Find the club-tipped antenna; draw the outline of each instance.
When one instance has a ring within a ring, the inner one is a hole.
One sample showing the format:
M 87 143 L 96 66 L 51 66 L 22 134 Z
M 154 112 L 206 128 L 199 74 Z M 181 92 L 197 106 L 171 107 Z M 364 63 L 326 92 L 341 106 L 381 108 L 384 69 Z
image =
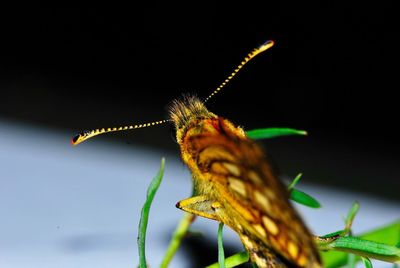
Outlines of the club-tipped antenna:
M 221 85 L 214 90 L 204 101 L 205 102 L 206 102 L 210 99 L 216 94 L 239 72 L 242 67 L 248 63 L 248 62 L 259 54 L 267 50 L 274 45 L 274 41 L 270 40 L 269 40 L 265 42 L 260 46 L 252 50 L 235 69 L 225 80 L 225 81 L 221 83 Z
M 88 131 L 83 131 L 85 132 L 80 133 L 71 139 L 71 144 L 73 145 L 77 145 L 95 136 L 111 132 L 116 132 L 121 131 L 130 130 L 148 127 L 162 124 L 168 122 L 172 121 L 168 119 L 166 120 L 156 121 L 142 124 L 123 126 L 119 127 L 105 128 L 101 128 Z
M 162 124 L 168 122 L 172 122 L 171 118 L 166 120 L 161 120 L 142 124 L 123 126 L 119 127 L 105 128 L 100 128 L 80 133 L 71 139 L 71 145 L 77 145 L 95 136 L 111 132 L 130 130 L 148 127 Z M 251 60 L 259 54 L 267 50 L 274 45 L 274 41 L 268 40 L 258 47 L 254 49 L 249 53 L 247 55 L 243 60 L 227 78 L 204 100 L 204 104 L 206 102 L 219 92 L 241 69 L 245 65 Z

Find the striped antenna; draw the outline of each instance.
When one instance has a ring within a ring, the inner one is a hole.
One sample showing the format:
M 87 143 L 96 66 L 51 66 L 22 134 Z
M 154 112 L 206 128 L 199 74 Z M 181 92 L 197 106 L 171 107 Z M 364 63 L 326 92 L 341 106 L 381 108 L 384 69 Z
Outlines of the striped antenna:
M 211 93 L 204 101 L 205 102 L 206 102 L 210 99 L 216 94 L 234 77 L 240 70 L 244 65 L 259 54 L 265 51 L 274 45 L 274 41 L 270 40 L 268 40 L 260 46 L 256 48 L 247 55 L 243 60 L 230 75 L 230 76 L 226 78 L 224 82 Z
M 136 129 L 148 127 L 157 125 L 162 124 L 167 122 L 171 122 L 171 120 L 167 119 L 169 120 L 164 120 L 147 123 L 143 124 L 135 125 L 123 126 L 119 127 L 107 128 L 96 129 L 88 131 L 83 131 L 85 132 L 80 133 L 71 139 L 71 144 L 73 145 L 77 145 L 93 137 L 98 135 L 107 133 L 112 132 L 122 131 Z

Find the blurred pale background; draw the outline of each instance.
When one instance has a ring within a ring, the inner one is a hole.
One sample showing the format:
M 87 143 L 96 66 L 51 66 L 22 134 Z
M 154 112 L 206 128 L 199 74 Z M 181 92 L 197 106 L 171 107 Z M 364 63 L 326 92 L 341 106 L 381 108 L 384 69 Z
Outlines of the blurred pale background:
M 3 121 L 0 124 L 0 159 L 2 166 L 0 197 L 1 220 L 0 225 L 0 267 L 135 267 L 138 262 L 136 240 L 140 211 L 148 184 L 158 169 L 161 156 L 166 157 L 166 170 L 164 179 L 152 207 L 148 232 L 147 251 L 149 263 L 156 267 L 160 262 L 167 245 L 169 237 L 182 213 L 173 206 L 178 201 L 189 196 L 191 189 L 190 175 L 176 155 L 164 150 L 151 150 L 140 146 L 112 145 L 100 140 L 95 140 L 74 148 L 69 145 L 69 137 L 67 133 L 40 129 Z M 306 173 L 299 187 L 317 198 L 323 204 L 323 208 L 316 210 L 299 207 L 303 215 L 315 233 L 323 234 L 343 228 L 343 218 L 354 200 L 361 202 L 361 209 L 354 224 L 354 232 L 362 232 L 398 220 L 400 202 L 381 199 L 364 194 L 329 188 L 308 183 Z M 211 221 L 200 219 L 194 224 L 194 229 L 203 233 L 204 237 L 193 241 L 200 244 L 184 245 L 171 267 L 201 267 L 217 260 L 216 247 L 217 224 Z M 233 232 L 225 231 L 225 242 L 232 253 L 241 249 L 240 242 Z M 204 248 L 204 244 L 214 250 L 211 255 Z M 376 267 L 385 267 L 383 262 Z

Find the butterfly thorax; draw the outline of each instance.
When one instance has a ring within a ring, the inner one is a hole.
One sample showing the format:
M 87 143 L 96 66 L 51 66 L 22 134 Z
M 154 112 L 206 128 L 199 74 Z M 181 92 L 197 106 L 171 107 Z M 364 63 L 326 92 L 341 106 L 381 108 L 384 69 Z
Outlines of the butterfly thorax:
M 208 111 L 204 104 L 201 100 L 194 96 L 188 95 L 190 96 L 186 96 L 181 100 L 174 100 L 169 108 L 169 113 L 171 121 L 174 123 L 177 134 L 177 140 L 179 144 L 181 141 L 183 136 L 190 127 L 194 128 L 201 132 L 204 124 L 199 125 L 199 121 L 217 118 L 216 115 Z
M 228 128 L 230 132 L 235 132 L 235 138 L 242 139 L 248 139 L 241 127 L 236 127 L 227 120 L 214 114 L 208 110 L 200 99 L 194 96 L 186 96 L 181 100 L 174 100 L 169 110 L 170 120 L 174 123 L 176 131 L 176 139 L 181 148 L 182 157 L 184 162 L 188 164 L 192 171 L 194 167 L 192 162 L 196 156 L 198 152 L 193 151 L 192 140 L 196 140 L 196 137 L 202 137 L 206 136 L 211 137 L 216 140 L 220 139 L 223 135 L 221 133 L 225 132 L 224 128 Z

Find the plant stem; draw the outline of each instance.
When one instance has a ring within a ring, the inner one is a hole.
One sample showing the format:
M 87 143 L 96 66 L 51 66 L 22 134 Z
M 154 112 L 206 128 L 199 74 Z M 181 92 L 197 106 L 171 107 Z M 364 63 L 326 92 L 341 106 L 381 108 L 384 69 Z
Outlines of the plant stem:
M 191 224 L 194 220 L 195 219 L 195 215 L 187 213 L 185 213 L 174 232 L 170 242 L 168 248 L 160 265 L 160 268 L 167 268 L 172 259 L 180 245 L 188 230 Z
M 225 259 L 225 267 L 228 268 L 235 267 L 239 265 L 243 264 L 249 261 L 249 254 L 247 251 L 243 251 L 243 252 L 238 253 L 231 256 Z M 208 268 L 219 268 L 219 263 L 217 262 L 205 267 Z
M 218 233 L 218 256 L 219 268 L 225 268 L 225 257 L 223 243 L 223 228 L 224 224 L 222 223 L 219 224 Z

